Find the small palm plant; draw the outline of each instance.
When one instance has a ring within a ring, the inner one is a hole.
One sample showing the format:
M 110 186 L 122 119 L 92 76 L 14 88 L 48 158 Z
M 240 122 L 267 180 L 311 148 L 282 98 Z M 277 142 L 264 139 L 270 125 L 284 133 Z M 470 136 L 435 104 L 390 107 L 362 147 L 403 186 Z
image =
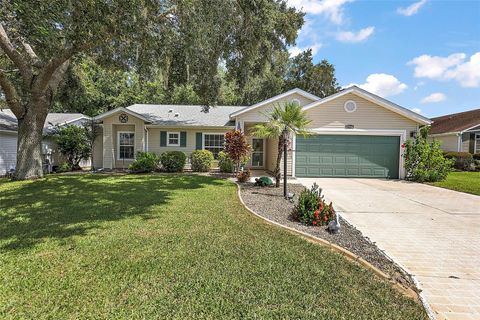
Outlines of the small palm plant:
M 289 102 L 285 104 L 283 108 L 279 105 L 275 106 L 270 113 L 266 115 L 268 119 L 265 123 L 258 124 L 253 128 L 252 135 L 267 138 L 278 138 L 278 151 L 275 169 L 274 168 L 275 186 L 279 188 L 281 179 L 280 165 L 284 148 L 288 139 L 291 134 L 302 135 L 309 135 L 310 133 L 306 128 L 310 122 L 308 119 L 306 114 L 298 104 Z

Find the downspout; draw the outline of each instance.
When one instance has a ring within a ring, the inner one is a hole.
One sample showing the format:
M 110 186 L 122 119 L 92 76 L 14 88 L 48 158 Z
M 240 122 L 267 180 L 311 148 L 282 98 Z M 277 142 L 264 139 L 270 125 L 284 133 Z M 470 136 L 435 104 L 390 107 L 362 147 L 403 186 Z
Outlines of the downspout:
M 463 132 L 459 132 L 461 133 L 457 133 L 457 151 L 459 152 L 463 151 L 461 150 L 462 146 L 462 136 Z
M 147 127 L 145 125 L 145 130 L 146 134 L 145 141 L 144 151 L 147 152 L 148 152 L 148 136 L 149 132 Z

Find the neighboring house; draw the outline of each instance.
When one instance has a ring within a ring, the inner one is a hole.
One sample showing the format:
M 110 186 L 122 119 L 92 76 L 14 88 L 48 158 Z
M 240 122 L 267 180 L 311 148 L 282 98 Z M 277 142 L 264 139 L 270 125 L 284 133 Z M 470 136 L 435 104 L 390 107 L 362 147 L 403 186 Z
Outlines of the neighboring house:
M 458 113 L 446 115 L 440 117 L 432 118 L 433 123 L 430 130 L 430 137 L 433 139 L 441 142 L 441 148 L 445 151 L 480 153 L 480 109 Z
M 227 131 L 237 128 L 244 131 L 253 150 L 247 166 L 270 171 L 274 169 L 277 152 L 277 139 L 267 139 L 251 136 L 251 129 L 255 124 L 267 121 L 266 115 L 276 105 L 280 105 L 292 101 L 302 106 L 311 121 L 309 128 L 313 135 L 306 137 L 300 136 L 292 137 L 292 142 L 288 154 L 288 175 L 302 177 L 358 177 L 405 178 L 401 146 L 406 139 L 413 137 L 420 127 L 432 123 L 429 119 L 355 86 L 352 86 L 328 97 L 322 99 L 299 89 L 294 89 L 253 105 L 244 107 L 218 106 L 210 108 L 210 112 L 204 113 L 202 106 L 152 105 L 135 104 L 126 108 L 117 108 L 96 117 L 103 127 L 94 149 L 94 166 L 103 169 L 126 168 L 133 161 L 138 151 L 150 151 L 158 154 L 171 150 L 184 151 L 188 156 L 193 150 L 203 149 L 212 151 L 216 156 L 223 147 L 224 135 Z
M 5 175 L 9 170 L 14 169 L 16 165 L 17 145 L 17 120 L 13 113 L 8 109 L 0 110 L 0 176 Z M 78 125 L 89 118 L 83 114 L 77 113 L 49 113 L 47 116 L 44 128 L 44 134 L 47 134 L 52 127 L 56 125 L 66 125 L 64 124 Z M 54 142 L 48 138 L 44 138 L 42 144 L 42 153 L 45 161 L 48 161 L 52 165 L 58 165 L 60 161 L 60 153 L 56 150 Z M 88 166 L 91 164 L 87 161 L 81 165 Z

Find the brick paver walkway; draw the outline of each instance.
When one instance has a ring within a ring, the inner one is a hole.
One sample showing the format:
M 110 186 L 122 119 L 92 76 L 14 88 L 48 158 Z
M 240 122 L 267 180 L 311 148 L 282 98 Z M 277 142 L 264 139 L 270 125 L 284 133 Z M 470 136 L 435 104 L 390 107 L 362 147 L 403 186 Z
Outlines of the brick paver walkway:
M 480 319 L 480 197 L 430 186 L 402 181 L 391 181 L 371 179 L 320 179 L 300 178 L 300 182 L 309 187 L 315 180 L 322 187 L 326 198 L 333 202 L 340 214 L 374 242 L 391 257 L 406 268 L 417 280 L 430 307 L 437 319 L 463 319 L 476 320 Z

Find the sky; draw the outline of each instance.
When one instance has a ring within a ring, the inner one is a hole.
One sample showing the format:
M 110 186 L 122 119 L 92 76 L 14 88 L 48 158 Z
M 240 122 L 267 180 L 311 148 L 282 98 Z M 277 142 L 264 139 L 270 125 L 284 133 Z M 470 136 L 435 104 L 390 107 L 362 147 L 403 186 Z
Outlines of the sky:
M 342 87 L 354 84 L 425 116 L 431 117 L 480 108 L 480 0 L 461 1 L 427 0 L 409 1 L 377 0 L 288 0 L 289 5 L 305 12 L 305 23 L 300 32 L 296 45 L 289 48 L 290 55 L 294 56 L 303 50 L 311 48 L 316 63 L 325 58 L 336 67 L 336 78 Z

